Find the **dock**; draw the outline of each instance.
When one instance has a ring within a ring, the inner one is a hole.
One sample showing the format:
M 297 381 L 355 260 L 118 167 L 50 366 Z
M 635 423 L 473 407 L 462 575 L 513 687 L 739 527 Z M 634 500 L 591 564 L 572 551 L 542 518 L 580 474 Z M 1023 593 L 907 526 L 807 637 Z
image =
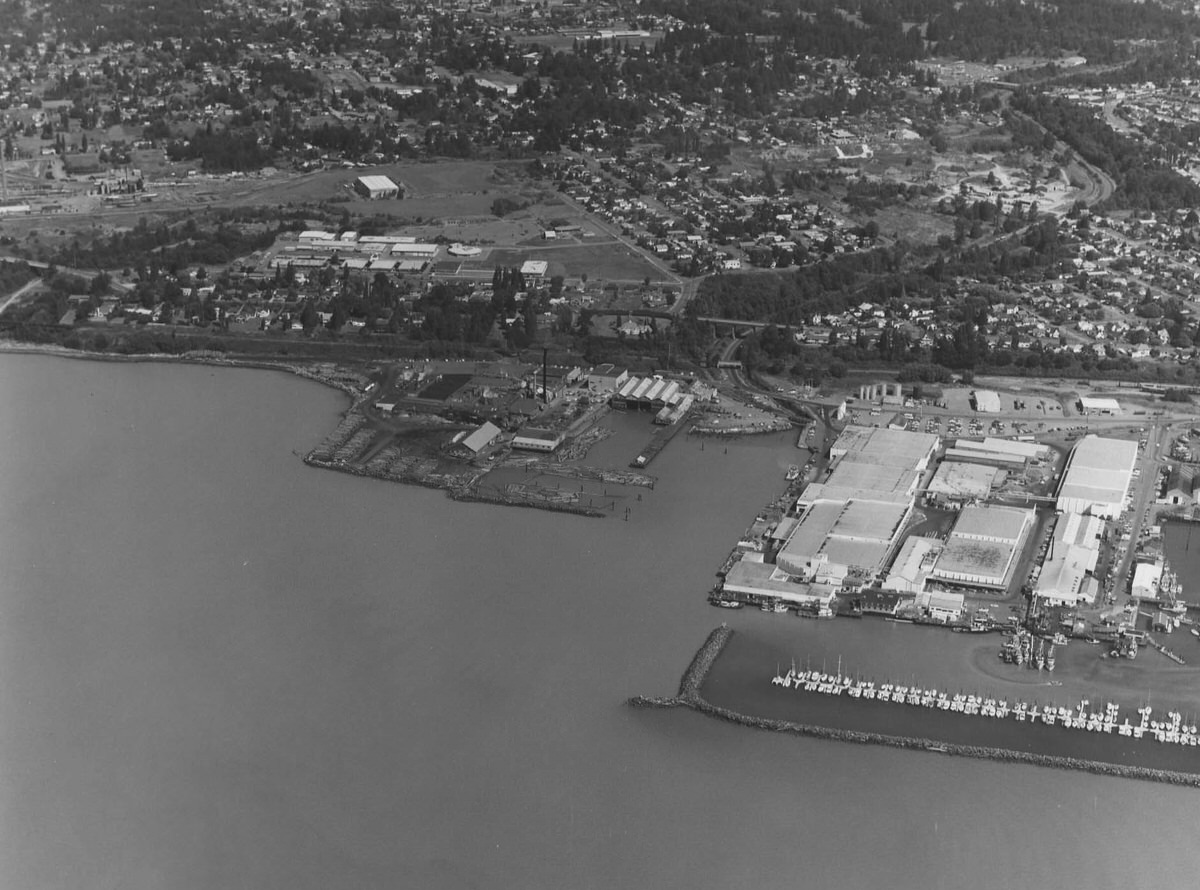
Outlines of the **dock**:
M 652 436 L 651 440 L 638 456 L 630 463 L 630 467 L 637 469 L 645 468 L 687 424 L 690 417 L 690 412 L 679 421 L 671 426 L 659 427 Z

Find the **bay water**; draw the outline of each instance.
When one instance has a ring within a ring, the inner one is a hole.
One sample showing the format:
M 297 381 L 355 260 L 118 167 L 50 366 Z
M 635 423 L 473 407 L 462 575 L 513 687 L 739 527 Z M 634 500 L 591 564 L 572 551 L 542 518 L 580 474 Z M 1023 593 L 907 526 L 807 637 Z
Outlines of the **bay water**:
M 794 433 L 727 442 L 678 437 L 649 468 L 660 480 L 653 491 L 614 490 L 614 513 L 605 520 L 449 501 L 442 493 L 307 468 L 299 459 L 334 426 L 347 397 L 283 373 L 194 366 L 103 363 L 0 354 L 0 887 L 16 890 L 275 888 L 851 888 L 866 887 L 1189 886 L 1200 859 L 1191 837 L 1200 792 L 1142 782 L 757 732 L 682 711 L 637 711 L 623 704 L 630 694 L 670 694 L 707 631 L 724 619 L 772 652 L 790 652 L 817 623 L 706 605 L 715 569 L 797 459 Z M 822 622 L 829 655 L 901 646 L 905 627 L 868 622 Z M 650 436 L 648 416 L 611 416 L 617 434 L 597 446 L 591 460 L 623 467 Z

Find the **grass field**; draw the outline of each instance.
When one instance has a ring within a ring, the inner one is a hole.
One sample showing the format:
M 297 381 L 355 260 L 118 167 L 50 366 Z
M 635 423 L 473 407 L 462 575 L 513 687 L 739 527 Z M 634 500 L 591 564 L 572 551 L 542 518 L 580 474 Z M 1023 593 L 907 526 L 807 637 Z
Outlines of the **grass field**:
M 665 280 L 666 276 L 643 256 L 615 241 L 558 246 L 551 243 L 542 246 L 523 248 L 495 248 L 484 258 L 470 264 L 464 264 L 465 268 L 475 267 L 520 266 L 525 260 L 546 260 L 548 264 L 547 276 L 561 275 L 569 279 L 578 279 L 585 275 L 592 281 L 642 282 L 647 276 L 653 281 Z
M 357 172 L 387 175 L 404 184 L 414 198 L 434 195 L 457 194 L 486 191 L 499 192 L 508 189 L 519 188 L 523 174 L 519 163 L 502 163 L 478 161 L 443 161 L 438 163 L 391 165 Z

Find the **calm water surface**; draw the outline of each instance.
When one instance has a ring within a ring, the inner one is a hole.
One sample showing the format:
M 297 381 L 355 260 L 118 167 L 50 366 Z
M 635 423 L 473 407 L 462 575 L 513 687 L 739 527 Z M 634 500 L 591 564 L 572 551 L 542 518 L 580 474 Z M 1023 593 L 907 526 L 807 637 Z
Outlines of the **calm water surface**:
M 1192 839 L 1200 793 L 1152 784 L 757 733 L 687 713 L 633 711 L 622 704 L 631 693 L 669 693 L 705 633 L 723 619 L 787 652 L 810 621 L 710 608 L 703 598 L 725 553 L 796 460 L 792 434 L 724 445 L 679 438 L 650 468 L 661 479 L 655 491 L 625 495 L 631 519 L 595 520 L 453 502 L 434 492 L 308 469 L 297 459 L 332 427 L 345 397 L 283 374 L 208 368 L 87 363 L 37 356 L 0 355 L 0 887 L 19 890 L 274 888 L 911 887 L 1190 886 L 1200 859 Z M 595 454 L 623 467 L 649 436 L 648 417 L 613 416 L 618 431 Z

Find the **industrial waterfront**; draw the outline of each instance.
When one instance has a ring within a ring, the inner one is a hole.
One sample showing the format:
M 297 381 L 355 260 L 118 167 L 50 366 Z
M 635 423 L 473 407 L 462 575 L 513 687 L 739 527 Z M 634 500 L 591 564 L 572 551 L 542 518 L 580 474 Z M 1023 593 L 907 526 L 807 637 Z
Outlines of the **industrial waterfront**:
M 345 397 L 284 374 L 198 367 L 103 365 L 33 356 L 0 356 L 0 390 L 10 418 L 0 452 L 5 573 L 0 583 L 0 749 L 6 769 L 0 848 L 4 885 L 65 890 L 104 884 L 132 888 L 395 886 L 397 878 L 428 888 L 641 886 L 722 888 L 753 874 L 755 886 L 844 888 L 1057 885 L 1067 861 L 1079 882 L 1138 887 L 1148 873 L 1167 886 L 1185 885 L 1200 863 L 1189 845 L 1195 790 L 1078 773 L 748 731 L 683 711 L 638 711 L 622 706 L 631 692 L 669 692 L 715 620 L 726 619 L 753 646 L 753 687 L 770 696 L 777 662 L 808 654 L 933 683 L 983 689 L 1005 676 L 1032 696 L 1047 675 L 1007 668 L 996 656 L 1000 639 L 876 620 L 817 622 L 749 610 L 721 612 L 703 602 L 717 560 L 780 486 L 796 456 L 795 433 L 707 443 L 681 435 L 655 461 L 656 486 L 630 494 L 628 523 L 453 502 L 439 492 L 310 470 L 300 460 L 336 422 Z M 645 418 L 618 416 L 591 457 L 621 467 L 644 443 Z M 1061 701 L 1092 678 L 1076 670 L 1074 642 L 1060 655 Z M 1091 660 L 1094 671 L 1148 671 L 1151 660 Z M 914 645 L 914 634 L 937 634 L 939 646 Z

